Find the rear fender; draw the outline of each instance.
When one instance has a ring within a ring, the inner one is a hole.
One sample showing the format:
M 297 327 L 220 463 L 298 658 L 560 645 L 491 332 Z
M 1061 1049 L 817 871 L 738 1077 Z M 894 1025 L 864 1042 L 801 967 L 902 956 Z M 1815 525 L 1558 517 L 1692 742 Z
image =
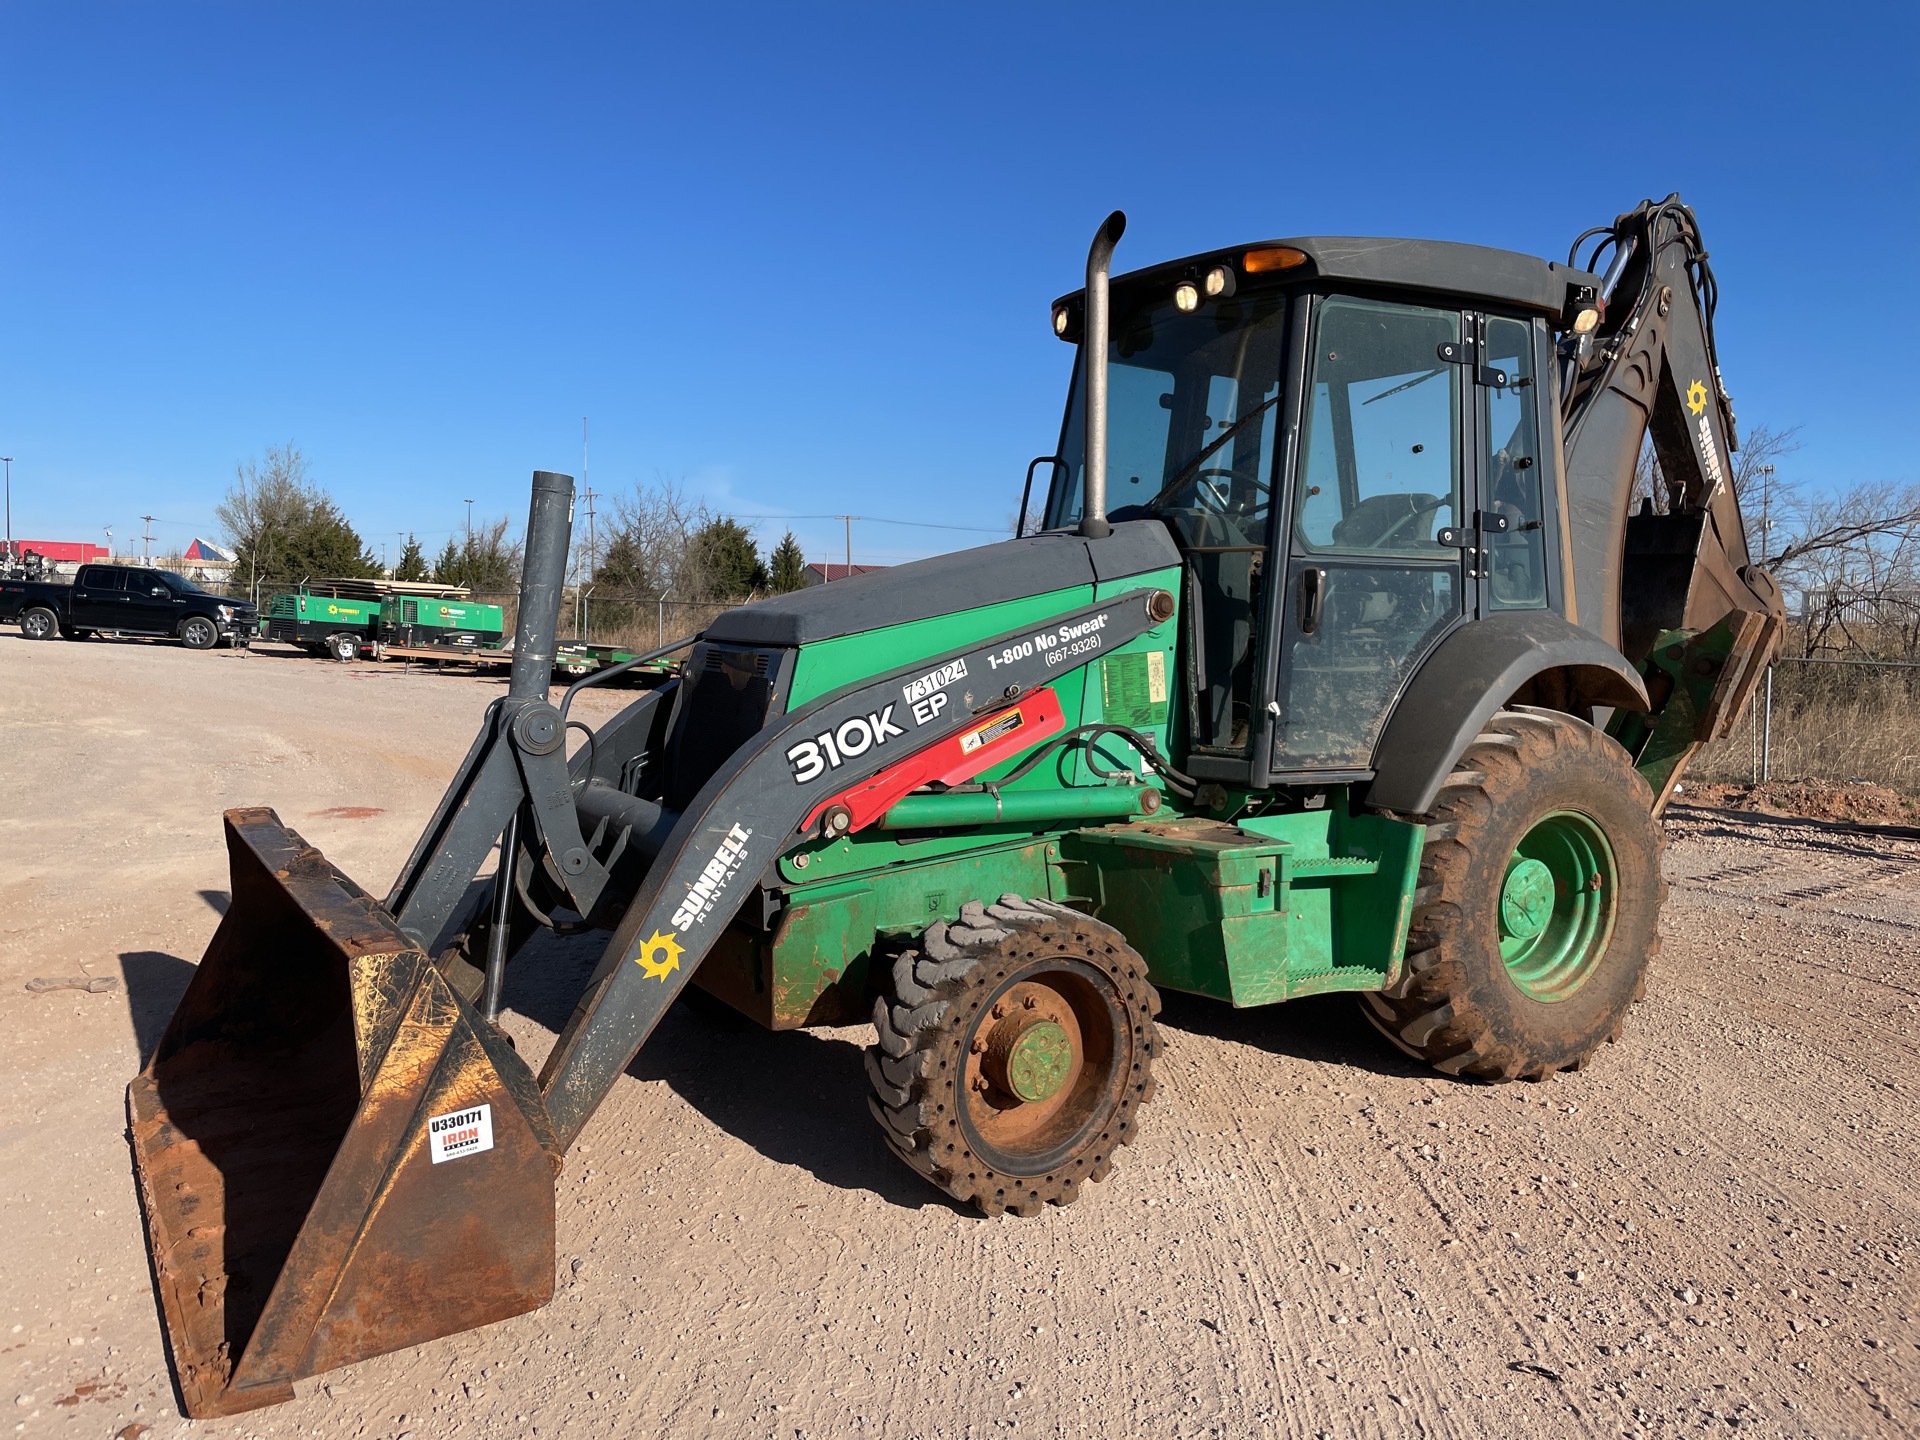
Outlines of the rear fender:
M 1643 711 L 1651 707 L 1644 681 L 1617 648 L 1549 611 L 1499 614 L 1455 628 L 1431 653 L 1395 705 L 1375 750 L 1375 778 L 1366 800 L 1374 807 L 1415 815 L 1427 813 L 1452 769 L 1494 713 L 1537 677 L 1561 671 L 1574 703 Z

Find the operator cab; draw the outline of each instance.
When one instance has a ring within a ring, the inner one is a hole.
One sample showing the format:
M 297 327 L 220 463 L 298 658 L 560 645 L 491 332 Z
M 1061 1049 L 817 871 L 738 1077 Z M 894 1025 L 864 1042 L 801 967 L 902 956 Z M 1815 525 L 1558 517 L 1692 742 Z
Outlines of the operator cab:
M 1197 777 L 1261 787 L 1290 780 L 1364 780 L 1372 774 L 1374 745 L 1408 678 L 1449 629 L 1497 610 L 1564 610 L 1557 405 L 1541 401 L 1541 385 L 1552 385 L 1554 332 L 1579 272 L 1511 253 L 1432 241 L 1294 240 L 1195 257 L 1114 279 L 1108 369 L 1108 501 L 1111 520 L 1160 518 L 1183 551 L 1184 765 Z M 1043 519 L 1049 530 L 1081 521 L 1085 443 L 1085 368 L 1078 357 Z M 1078 344 L 1082 297 L 1057 302 L 1055 332 Z

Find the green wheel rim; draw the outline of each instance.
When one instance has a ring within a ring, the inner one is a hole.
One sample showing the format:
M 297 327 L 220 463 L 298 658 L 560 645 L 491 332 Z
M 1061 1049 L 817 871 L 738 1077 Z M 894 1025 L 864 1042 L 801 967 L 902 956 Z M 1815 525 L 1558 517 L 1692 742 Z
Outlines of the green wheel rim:
M 1572 996 L 1590 978 L 1610 940 L 1618 909 L 1618 874 L 1612 849 L 1598 823 L 1588 816 L 1571 811 L 1552 813 L 1538 820 L 1510 855 L 1497 904 L 1501 954 L 1512 982 L 1529 998 L 1549 1004 Z

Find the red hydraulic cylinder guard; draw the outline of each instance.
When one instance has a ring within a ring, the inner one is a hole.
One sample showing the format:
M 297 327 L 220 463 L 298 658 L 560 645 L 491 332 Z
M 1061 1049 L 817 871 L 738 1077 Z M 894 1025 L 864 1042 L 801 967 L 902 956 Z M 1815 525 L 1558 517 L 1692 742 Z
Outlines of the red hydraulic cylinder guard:
M 1051 688 L 1037 691 L 1016 704 L 984 718 L 958 734 L 926 747 L 865 781 L 823 801 L 807 815 L 802 831 L 813 830 L 829 807 L 844 805 L 851 815 L 850 831 L 857 831 L 877 822 L 896 802 L 921 787 L 936 783 L 951 785 L 968 781 L 1064 729 L 1064 711 Z

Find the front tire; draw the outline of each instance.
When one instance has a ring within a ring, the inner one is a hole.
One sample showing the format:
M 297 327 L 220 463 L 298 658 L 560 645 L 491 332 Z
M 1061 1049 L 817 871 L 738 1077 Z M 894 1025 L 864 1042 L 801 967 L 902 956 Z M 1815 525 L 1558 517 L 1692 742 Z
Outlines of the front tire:
M 1665 893 L 1652 793 L 1620 745 L 1581 721 L 1553 712 L 1508 710 L 1495 714 L 1451 774 L 1429 819 L 1408 941 L 1405 975 L 1393 991 L 1361 996 L 1364 1013 L 1397 1047 L 1449 1074 L 1490 1081 L 1535 1080 L 1583 1066 L 1600 1045 L 1619 1039 L 1627 1009 L 1642 995 L 1646 969 L 1659 947 L 1658 920 Z
M 1153 1095 L 1159 1001 L 1141 958 L 1116 930 L 1064 907 L 1009 895 L 989 907 L 969 901 L 957 923 L 930 926 L 919 949 L 899 955 L 892 970 L 893 994 L 875 1004 L 876 1043 L 866 1053 L 871 1109 L 896 1154 L 932 1184 L 989 1214 L 1037 1215 L 1047 1204 L 1071 1204 L 1084 1183 L 1106 1177 L 1118 1148 L 1134 1139 L 1137 1109 Z
M 219 638 L 218 630 L 213 621 L 201 616 L 191 616 L 181 623 L 179 634 L 182 641 L 188 648 L 199 650 L 210 650 L 217 645 Z
M 342 633 L 331 636 L 326 643 L 326 651 L 335 659 L 343 663 L 354 661 L 358 657 L 359 643 L 357 638 L 349 634 Z
M 19 624 L 24 637 L 31 640 L 52 640 L 60 635 L 60 626 L 55 612 L 43 605 L 27 608 L 20 616 Z

